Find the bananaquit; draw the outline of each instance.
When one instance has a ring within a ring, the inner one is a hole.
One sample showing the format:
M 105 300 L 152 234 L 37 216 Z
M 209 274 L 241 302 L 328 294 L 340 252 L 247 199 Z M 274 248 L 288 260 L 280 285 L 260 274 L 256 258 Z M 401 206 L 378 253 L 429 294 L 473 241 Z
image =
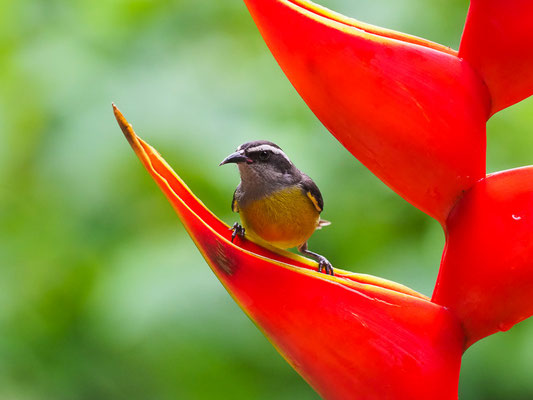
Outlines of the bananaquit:
M 308 240 L 315 230 L 330 224 L 318 217 L 323 209 L 323 200 L 320 192 L 313 180 L 296 168 L 280 147 L 271 142 L 262 140 L 245 143 L 238 147 L 236 151 L 224 159 L 220 164 L 236 163 L 239 169 L 241 180 L 234 193 L 232 203 L 232 210 L 240 214 L 242 226 L 237 223 L 233 225 L 232 242 L 237 234 L 243 238 L 245 234 L 283 249 L 297 247 L 299 252 L 315 259 L 318 263 L 318 271 L 333 275 L 333 267 L 325 257 L 308 250 Z

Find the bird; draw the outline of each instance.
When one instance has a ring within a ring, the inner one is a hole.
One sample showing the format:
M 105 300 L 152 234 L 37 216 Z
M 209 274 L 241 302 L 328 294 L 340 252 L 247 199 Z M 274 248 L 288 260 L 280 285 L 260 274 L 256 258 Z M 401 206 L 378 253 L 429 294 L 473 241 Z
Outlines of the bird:
M 219 166 L 232 163 L 238 165 L 241 181 L 234 192 L 231 204 L 232 211 L 239 213 L 242 225 L 237 222 L 229 229 L 233 231 L 231 239 L 232 243 L 237 235 L 244 239 L 245 234 L 261 242 L 265 242 L 281 249 L 297 248 L 300 253 L 312 257 L 318 264 L 318 271 L 330 275 L 334 275 L 332 264 L 323 256 L 308 249 L 308 240 L 315 231 L 331 223 L 319 217 L 325 205 L 320 190 L 312 179 L 298 169 L 280 147 L 272 142 L 264 140 L 257 140 L 244 143 L 222 161 Z

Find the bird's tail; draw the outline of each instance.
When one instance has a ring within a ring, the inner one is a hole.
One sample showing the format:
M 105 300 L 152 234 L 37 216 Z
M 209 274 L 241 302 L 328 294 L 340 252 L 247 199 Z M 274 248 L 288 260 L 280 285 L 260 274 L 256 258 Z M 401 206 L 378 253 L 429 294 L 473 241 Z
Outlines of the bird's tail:
M 331 222 L 326 220 L 320 219 L 319 221 L 316 229 L 321 229 L 321 228 L 326 226 L 331 225 Z

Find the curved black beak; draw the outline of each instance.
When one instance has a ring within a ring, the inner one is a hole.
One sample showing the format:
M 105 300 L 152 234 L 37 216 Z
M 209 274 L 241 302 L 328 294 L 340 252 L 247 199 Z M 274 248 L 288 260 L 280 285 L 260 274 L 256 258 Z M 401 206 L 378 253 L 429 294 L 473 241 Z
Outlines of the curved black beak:
M 247 156 L 246 157 L 242 151 L 238 151 L 240 152 L 235 152 L 231 154 L 222 161 L 219 165 L 219 166 L 230 163 L 236 163 L 249 162 L 251 161 Z

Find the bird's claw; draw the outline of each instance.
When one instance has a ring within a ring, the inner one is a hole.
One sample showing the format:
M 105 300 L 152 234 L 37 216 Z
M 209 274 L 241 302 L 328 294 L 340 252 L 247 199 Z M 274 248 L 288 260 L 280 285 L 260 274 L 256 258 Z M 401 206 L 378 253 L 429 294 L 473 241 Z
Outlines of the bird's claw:
M 323 258 L 322 255 L 318 261 L 318 272 L 324 272 L 325 274 L 333 276 L 334 274 L 333 268 L 331 263 L 324 257 Z
M 244 238 L 245 234 L 245 228 L 240 225 L 240 224 L 236 222 L 229 230 L 233 231 L 231 238 L 231 242 L 233 242 L 236 236 L 239 235 L 239 237 Z

